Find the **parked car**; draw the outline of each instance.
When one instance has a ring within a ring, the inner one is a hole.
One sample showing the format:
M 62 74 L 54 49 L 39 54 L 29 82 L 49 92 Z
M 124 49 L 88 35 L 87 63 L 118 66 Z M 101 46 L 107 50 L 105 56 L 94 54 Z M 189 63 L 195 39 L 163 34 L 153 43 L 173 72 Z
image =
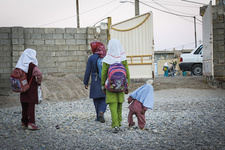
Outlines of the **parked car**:
M 203 52 L 202 50 L 203 46 L 202 44 L 200 45 L 190 53 L 186 54 L 181 54 L 180 58 L 180 62 L 179 66 L 182 71 L 191 71 L 193 75 L 199 76 L 202 75 L 202 70 L 203 56 Z

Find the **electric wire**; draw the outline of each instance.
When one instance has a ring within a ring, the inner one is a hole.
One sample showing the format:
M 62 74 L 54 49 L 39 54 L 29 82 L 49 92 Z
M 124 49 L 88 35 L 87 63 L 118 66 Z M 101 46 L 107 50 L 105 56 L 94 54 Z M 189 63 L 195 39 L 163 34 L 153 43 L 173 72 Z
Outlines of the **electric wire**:
M 173 13 L 171 10 L 164 6 L 160 4 L 154 0 L 152 0 L 152 1 L 163 8 L 167 10 L 171 13 Z M 177 16 L 183 19 L 192 23 L 194 22 L 187 19 L 182 16 Z M 193 15 L 193 17 L 194 17 L 194 16 Z M 198 23 L 197 22 L 197 24 L 198 24 Z M 201 25 L 201 24 L 200 23 L 200 25 Z
M 42 25 L 38 25 L 40 26 L 38 27 L 45 26 L 55 23 L 59 22 L 72 18 L 76 17 L 78 15 L 74 15 L 63 19 L 58 20 L 48 23 Z M 107 3 L 97 7 L 81 13 L 79 14 L 82 15 L 84 14 L 92 11 L 102 7 L 112 3 L 113 2 L 117 0 L 113 0 Z
M 107 16 L 111 13 L 117 9 L 121 6 L 123 5 L 120 5 L 118 6 L 107 14 L 103 16 Z M 93 25 L 94 26 L 98 23 L 108 18 L 109 17 L 105 17 Z M 92 22 L 92 24 L 93 24 L 93 23 Z

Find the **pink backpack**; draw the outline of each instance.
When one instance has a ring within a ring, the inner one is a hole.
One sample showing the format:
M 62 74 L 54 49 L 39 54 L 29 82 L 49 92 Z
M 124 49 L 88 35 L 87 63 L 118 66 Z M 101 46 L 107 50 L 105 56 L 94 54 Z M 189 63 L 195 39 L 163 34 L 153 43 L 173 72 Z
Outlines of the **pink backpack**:
M 108 74 L 108 78 L 105 84 L 105 88 L 109 91 L 114 92 L 122 92 L 126 90 L 127 88 L 127 87 L 126 70 L 124 66 L 122 65 L 124 64 L 119 63 L 115 63 L 109 66 Z
M 29 83 L 27 81 L 27 74 L 22 70 L 18 68 L 16 68 L 12 71 L 11 76 L 11 80 L 12 90 L 15 92 L 25 92 L 29 89 L 31 82 L 33 78 L 33 75 Z

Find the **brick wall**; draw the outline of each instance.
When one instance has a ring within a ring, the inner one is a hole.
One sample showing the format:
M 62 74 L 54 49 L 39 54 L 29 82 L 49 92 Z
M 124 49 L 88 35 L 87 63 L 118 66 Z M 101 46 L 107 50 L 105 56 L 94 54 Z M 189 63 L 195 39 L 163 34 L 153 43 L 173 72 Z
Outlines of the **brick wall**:
M 215 7 L 213 7 L 213 55 L 214 71 L 214 75 L 215 79 L 221 79 L 225 80 L 224 77 L 225 79 L 225 5 L 218 5 Z
M 77 75 L 80 79 L 83 79 L 84 73 L 86 68 L 86 64 L 88 57 L 91 53 L 90 43 L 95 40 L 101 41 L 105 46 L 107 43 L 107 30 L 105 29 L 101 31 L 100 35 L 96 35 L 96 28 L 34 28 L 12 27 L 2 27 L 0 30 L 0 89 L 0 95 L 7 95 L 11 92 L 10 87 L 10 75 L 24 49 L 29 48 L 35 49 L 37 53 L 37 57 L 39 64 L 40 69 L 44 75 L 48 74 L 57 73 L 73 73 Z

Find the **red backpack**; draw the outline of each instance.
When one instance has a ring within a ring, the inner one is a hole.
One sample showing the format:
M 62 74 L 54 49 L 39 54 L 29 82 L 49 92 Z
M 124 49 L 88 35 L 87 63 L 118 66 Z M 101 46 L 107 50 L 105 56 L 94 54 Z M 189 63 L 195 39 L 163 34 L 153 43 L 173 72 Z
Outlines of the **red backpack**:
M 25 92 L 29 89 L 31 82 L 33 78 L 33 75 L 32 78 L 31 77 L 29 84 L 27 81 L 27 74 L 22 70 L 18 68 L 16 68 L 12 71 L 11 76 L 11 80 L 12 90 L 15 92 Z

